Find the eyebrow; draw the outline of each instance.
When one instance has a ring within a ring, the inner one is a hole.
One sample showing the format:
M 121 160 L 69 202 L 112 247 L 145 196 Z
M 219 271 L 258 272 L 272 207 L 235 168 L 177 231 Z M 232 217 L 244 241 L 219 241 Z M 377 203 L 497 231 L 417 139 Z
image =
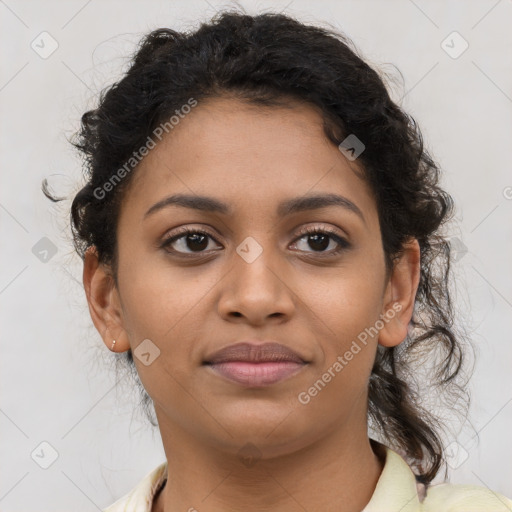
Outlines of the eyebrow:
M 343 196 L 331 193 L 325 193 L 321 194 L 315 194 L 289 199 L 278 204 L 277 213 L 280 218 L 294 213 L 319 209 L 334 206 L 340 207 L 359 216 L 366 225 L 366 221 L 364 215 L 357 205 L 347 198 Z M 159 201 L 150 207 L 144 215 L 144 219 L 160 210 L 170 206 L 176 206 L 208 212 L 217 213 L 228 215 L 232 214 L 232 208 L 228 205 L 212 197 L 197 195 L 176 194 L 167 197 Z

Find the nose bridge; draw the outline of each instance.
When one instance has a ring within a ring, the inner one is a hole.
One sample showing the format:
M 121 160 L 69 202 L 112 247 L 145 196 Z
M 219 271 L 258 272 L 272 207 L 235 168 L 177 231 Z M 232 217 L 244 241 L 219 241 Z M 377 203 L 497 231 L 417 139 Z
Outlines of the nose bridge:
M 248 317 L 264 317 L 277 313 L 289 314 L 293 305 L 292 295 L 286 283 L 285 275 L 280 275 L 282 267 L 277 253 L 279 248 L 271 246 L 271 236 L 267 236 L 265 246 L 257 240 L 256 236 L 247 236 L 236 248 L 236 252 L 233 256 L 231 275 L 230 279 L 226 282 L 227 286 L 223 291 L 221 302 L 221 310 L 227 314 L 236 312 Z M 263 243 L 263 235 L 258 237 Z
M 266 235 L 247 236 L 236 248 L 236 254 L 233 263 L 234 267 L 233 271 L 236 275 L 236 279 L 247 283 L 248 279 L 253 285 L 262 284 L 269 286 L 277 279 L 275 275 L 279 266 L 278 259 L 276 256 L 278 248 L 271 246 L 270 236 Z M 265 242 L 262 238 L 266 236 Z

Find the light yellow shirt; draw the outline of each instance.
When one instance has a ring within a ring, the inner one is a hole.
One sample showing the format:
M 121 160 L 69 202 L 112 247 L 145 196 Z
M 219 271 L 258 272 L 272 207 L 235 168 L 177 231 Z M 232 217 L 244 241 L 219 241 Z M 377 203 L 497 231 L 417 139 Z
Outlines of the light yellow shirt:
M 512 500 L 502 495 L 480 486 L 443 483 L 429 486 L 424 497 L 416 481 L 414 473 L 405 461 L 399 454 L 388 447 L 383 445 L 386 455 L 384 466 L 371 499 L 362 512 L 512 512 Z M 167 462 L 164 462 L 144 477 L 133 490 L 102 511 L 105 512 L 151 512 L 153 498 L 157 492 L 164 484 L 167 476 Z

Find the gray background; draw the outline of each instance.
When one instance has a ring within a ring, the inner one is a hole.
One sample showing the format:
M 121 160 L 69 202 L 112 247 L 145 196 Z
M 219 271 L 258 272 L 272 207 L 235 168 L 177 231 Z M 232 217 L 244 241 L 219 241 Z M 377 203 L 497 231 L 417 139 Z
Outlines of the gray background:
M 70 200 L 53 206 L 40 192 L 41 179 L 48 177 L 55 192 L 70 195 L 80 186 L 80 162 L 65 139 L 77 129 L 82 112 L 93 106 L 99 90 L 119 77 L 141 34 L 158 27 L 192 28 L 225 5 L 214 0 L 129 2 L 92 0 L 41 2 L 0 0 L 1 70 L 0 82 L 1 152 L 0 224 L 2 264 L 0 270 L 1 357 L 0 456 L 0 507 L 1 511 L 99 510 L 127 492 L 165 458 L 158 430 L 152 431 L 137 409 L 137 396 L 126 379 L 116 387 L 109 355 L 90 319 L 81 282 L 81 261 L 72 251 L 67 223 Z M 397 83 L 391 96 L 419 121 L 427 145 L 444 170 L 443 183 L 455 199 L 458 217 L 449 234 L 460 251 L 455 267 L 458 280 L 457 308 L 478 349 L 472 388 L 471 428 L 454 427 L 453 438 L 463 450 L 452 457 L 451 482 L 482 485 L 512 497 L 512 372 L 512 181 L 510 148 L 512 137 L 511 0 L 474 1 L 288 1 L 240 3 L 250 13 L 273 9 L 298 16 L 302 21 L 339 28 L 352 38 L 370 64 L 399 78 L 393 64 L 403 73 L 405 84 Z M 51 458 L 52 448 L 40 444 L 47 441 L 59 456 L 47 470 L 39 466 Z M 463 43 L 452 31 L 457 31 L 470 46 L 459 56 Z M 55 44 L 59 47 L 50 55 L 45 55 Z

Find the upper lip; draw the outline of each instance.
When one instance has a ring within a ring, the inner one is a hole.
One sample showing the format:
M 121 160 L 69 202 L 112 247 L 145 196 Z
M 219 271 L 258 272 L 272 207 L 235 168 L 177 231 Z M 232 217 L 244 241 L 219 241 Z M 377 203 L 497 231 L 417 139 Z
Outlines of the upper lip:
M 261 362 L 287 362 L 306 363 L 298 354 L 291 349 L 281 344 L 274 342 L 262 342 L 244 341 L 227 346 L 215 352 L 206 358 L 204 364 L 217 364 L 230 361 Z

